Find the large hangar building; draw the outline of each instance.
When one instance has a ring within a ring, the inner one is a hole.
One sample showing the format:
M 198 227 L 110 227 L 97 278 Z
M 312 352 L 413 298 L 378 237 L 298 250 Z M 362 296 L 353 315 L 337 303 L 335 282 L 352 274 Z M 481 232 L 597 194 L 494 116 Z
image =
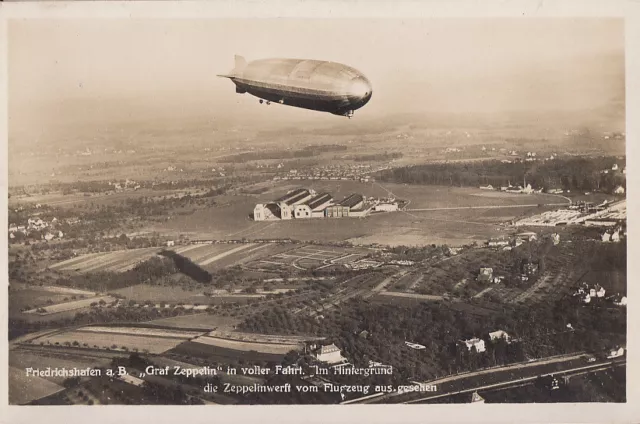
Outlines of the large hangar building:
M 364 197 L 360 194 L 351 194 L 339 202 L 335 202 L 332 196 L 328 193 L 323 193 L 317 194 L 312 190 L 300 188 L 290 192 L 270 203 L 257 204 L 254 209 L 253 219 L 257 221 L 281 219 L 281 220 L 296 219 L 325 218 L 360 217 L 366 216 L 372 209 L 374 205 L 367 205 Z

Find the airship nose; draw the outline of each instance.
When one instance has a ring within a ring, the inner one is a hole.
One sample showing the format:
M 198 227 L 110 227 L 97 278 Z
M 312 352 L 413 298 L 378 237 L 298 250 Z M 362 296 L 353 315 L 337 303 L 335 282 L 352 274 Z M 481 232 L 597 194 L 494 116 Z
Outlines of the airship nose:
M 360 107 L 367 103 L 371 97 L 372 93 L 372 87 L 369 81 L 363 76 L 359 76 L 351 80 L 348 86 L 347 91 L 347 95 L 349 98 L 351 103 Z

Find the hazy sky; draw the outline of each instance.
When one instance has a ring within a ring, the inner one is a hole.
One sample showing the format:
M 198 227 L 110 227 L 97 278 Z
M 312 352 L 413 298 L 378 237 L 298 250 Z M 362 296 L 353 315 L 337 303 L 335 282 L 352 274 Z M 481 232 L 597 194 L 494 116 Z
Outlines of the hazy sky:
M 118 109 L 126 111 L 130 102 L 140 102 L 163 110 L 202 111 L 211 114 L 255 114 L 257 99 L 235 93 L 232 82 L 214 76 L 233 68 L 233 54 L 242 54 L 249 60 L 272 57 L 306 58 L 336 61 L 353 66 L 369 77 L 373 85 L 373 99 L 358 113 L 374 114 L 432 111 L 497 111 L 517 109 L 575 109 L 606 106 L 624 100 L 624 29 L 622 19 L 484 19 L 376 20 L 337 19 L 333 20 L 272 19 L 234 20 L 100 20 L 12 21 L 9 27 L 9 85 L 10 115 L 15 122 L 27 122 L 36 109 L 56 115 L 61 109 L 55 104 L 70 99 L 88 99 L 86 104 L 123 99 Z M 290 110 L 275 113 L 308 118 L 314 112 Z

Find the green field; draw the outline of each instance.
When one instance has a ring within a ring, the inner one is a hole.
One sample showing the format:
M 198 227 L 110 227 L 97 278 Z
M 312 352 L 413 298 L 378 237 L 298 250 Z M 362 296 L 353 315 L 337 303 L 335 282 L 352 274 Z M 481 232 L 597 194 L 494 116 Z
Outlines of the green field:
M 49 291 L 41 289 L 36 286 L 31 287 L 33 288 L 17 289 L 10 287 L 9 292 L 9 307 L 10 313 L 18 313 L 23 309 L 28 307 L 30 309 L 48 305 L 50 300 L 52 304 L 60 303 L 71 297 L 71 295 L 59 293 L 53 293 Z
M 149 301 L 156 303 L 163 302 L 170 304 L 187 304 L 212 305 L 229 302 L 244 302 L 257 299 L 260 295 L 219 295 L 205 296 L 202 291 L 194 290 L 186 290 L 180 287 L 174 287 L 146 284 L 137 285 L 120 289 L 112 293 L 123 296 L 129 300 L 133 300 L 140 304 Z
M 186 315 L 149 321 L 148 324 L 159 325 L 178 328 L 200 328 L 204 330 L 210 330 L 217 329 L 221 331 L 225 331 L 232 330 L 235 326 L 241 322 L 241 319 L 227 316 L 213 315 L 206 313 L 199 313 L 201 314 Z

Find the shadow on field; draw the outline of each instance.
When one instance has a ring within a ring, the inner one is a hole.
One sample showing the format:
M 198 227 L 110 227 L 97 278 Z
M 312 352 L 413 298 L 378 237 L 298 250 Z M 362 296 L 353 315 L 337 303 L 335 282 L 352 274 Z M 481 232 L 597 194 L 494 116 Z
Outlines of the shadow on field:
M 172 259 L 177 269 L 182 273 L 201 283 L 209 283 L 213 280 L 211 274 L 192 261 L 190 259 L 170 250 L 162 250 L 159 254 L 165 257 Z

